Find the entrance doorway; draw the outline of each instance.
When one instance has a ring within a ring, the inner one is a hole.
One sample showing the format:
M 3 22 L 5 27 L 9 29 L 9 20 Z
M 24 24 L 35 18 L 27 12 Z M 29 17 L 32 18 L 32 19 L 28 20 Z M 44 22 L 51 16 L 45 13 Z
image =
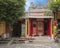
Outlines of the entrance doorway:
M 46 35 L 50 36 L 51 34 L 51 19 L 44 19 L 44 35 Z
M 44 35 L 47 35 L 48 31 L 48 20 L 46 19 L 44 19 Z
M 21 21 L 16 21 L 18 22 L 14 23 L 13 28 L 12 36 L 15 37 L 20 37 L 21 35 Z
M 47 19 L 40 19 L 38 22 L 36 19 L 30 22 L 30 36 L 33 36 L 31 35 L 36 36 L 50 36 L 51 34 L 51 19 L 49 18 L 50 19 L 45 18 Z

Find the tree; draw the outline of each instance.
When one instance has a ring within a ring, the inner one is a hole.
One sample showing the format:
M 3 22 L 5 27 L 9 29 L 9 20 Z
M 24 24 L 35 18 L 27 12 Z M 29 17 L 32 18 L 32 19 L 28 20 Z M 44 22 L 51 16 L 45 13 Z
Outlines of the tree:
M 49 5 L 49 7 L 52 11 L 54 15 L 54 19 L 56 20 L 58 13 L 59 11 L 60 13 L 60 0 L 55 0 L 57 1 L 52 1 Z
M 53 16 L 52 11 L 45 11 L 44 14 L 44 16 L 52 16 L 52 14 Z
M 24 15 L 24 9 L 25 1 L 23 0 L 18 1 L 20 0 L 16 0 L 16 2 L 8 0 L 0 0 L 0 21 L 3 20 L 7 23 L 9 24 L 15 22 L 19 17 Z
M 0 0 L 0 21 L 4 21 L 3 20 L 5 21 L 7 26 L 12 24 L 19 19 L 19 17 L 23 16 L 24 15 L 25 7 L 25 0 Z
M 57 25 L 55 24 L 57 24 L 56 20 L 57 22 L 57 17 L 60 11 L 60 0 L 55 0 L 53 1 L 49 4 L 49 8 L 52 10 L 54 17 L 55 22 L 53 27 L 54 31 L 53 34 L 54 32 L 54 37 L 56 35 L 57 31 Z

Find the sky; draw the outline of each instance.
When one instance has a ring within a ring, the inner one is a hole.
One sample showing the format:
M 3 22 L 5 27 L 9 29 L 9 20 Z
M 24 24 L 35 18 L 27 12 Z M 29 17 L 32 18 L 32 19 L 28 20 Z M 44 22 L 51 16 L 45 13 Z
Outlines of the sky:
M 31 2 L 34 2 L 36 4 L 41 3 L 45 5 L 47 2 L 47 0 L 26 0 L 26 6 L 25 7 L 26 11 L 27 11 L 29 7 Z

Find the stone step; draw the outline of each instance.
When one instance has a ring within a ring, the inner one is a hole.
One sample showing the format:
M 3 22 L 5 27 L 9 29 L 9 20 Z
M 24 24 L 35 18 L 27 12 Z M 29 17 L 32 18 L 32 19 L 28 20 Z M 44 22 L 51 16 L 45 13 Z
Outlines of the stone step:
M 34 40 L 33 41 L 37 43 L 42 42 L 51 42 L 51 41 L 50 37 L 46 36 L 41 36 L 37 37 L 31 37 L 36 39 Z

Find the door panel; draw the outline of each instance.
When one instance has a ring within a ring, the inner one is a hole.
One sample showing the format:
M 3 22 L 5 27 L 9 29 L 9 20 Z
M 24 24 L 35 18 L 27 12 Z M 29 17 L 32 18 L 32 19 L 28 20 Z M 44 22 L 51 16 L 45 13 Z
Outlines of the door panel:
M 39 21 L 38 24 L 38 33 L 39 35 L 43 35 L 44 31 L 44 26 L 43 22 Z

